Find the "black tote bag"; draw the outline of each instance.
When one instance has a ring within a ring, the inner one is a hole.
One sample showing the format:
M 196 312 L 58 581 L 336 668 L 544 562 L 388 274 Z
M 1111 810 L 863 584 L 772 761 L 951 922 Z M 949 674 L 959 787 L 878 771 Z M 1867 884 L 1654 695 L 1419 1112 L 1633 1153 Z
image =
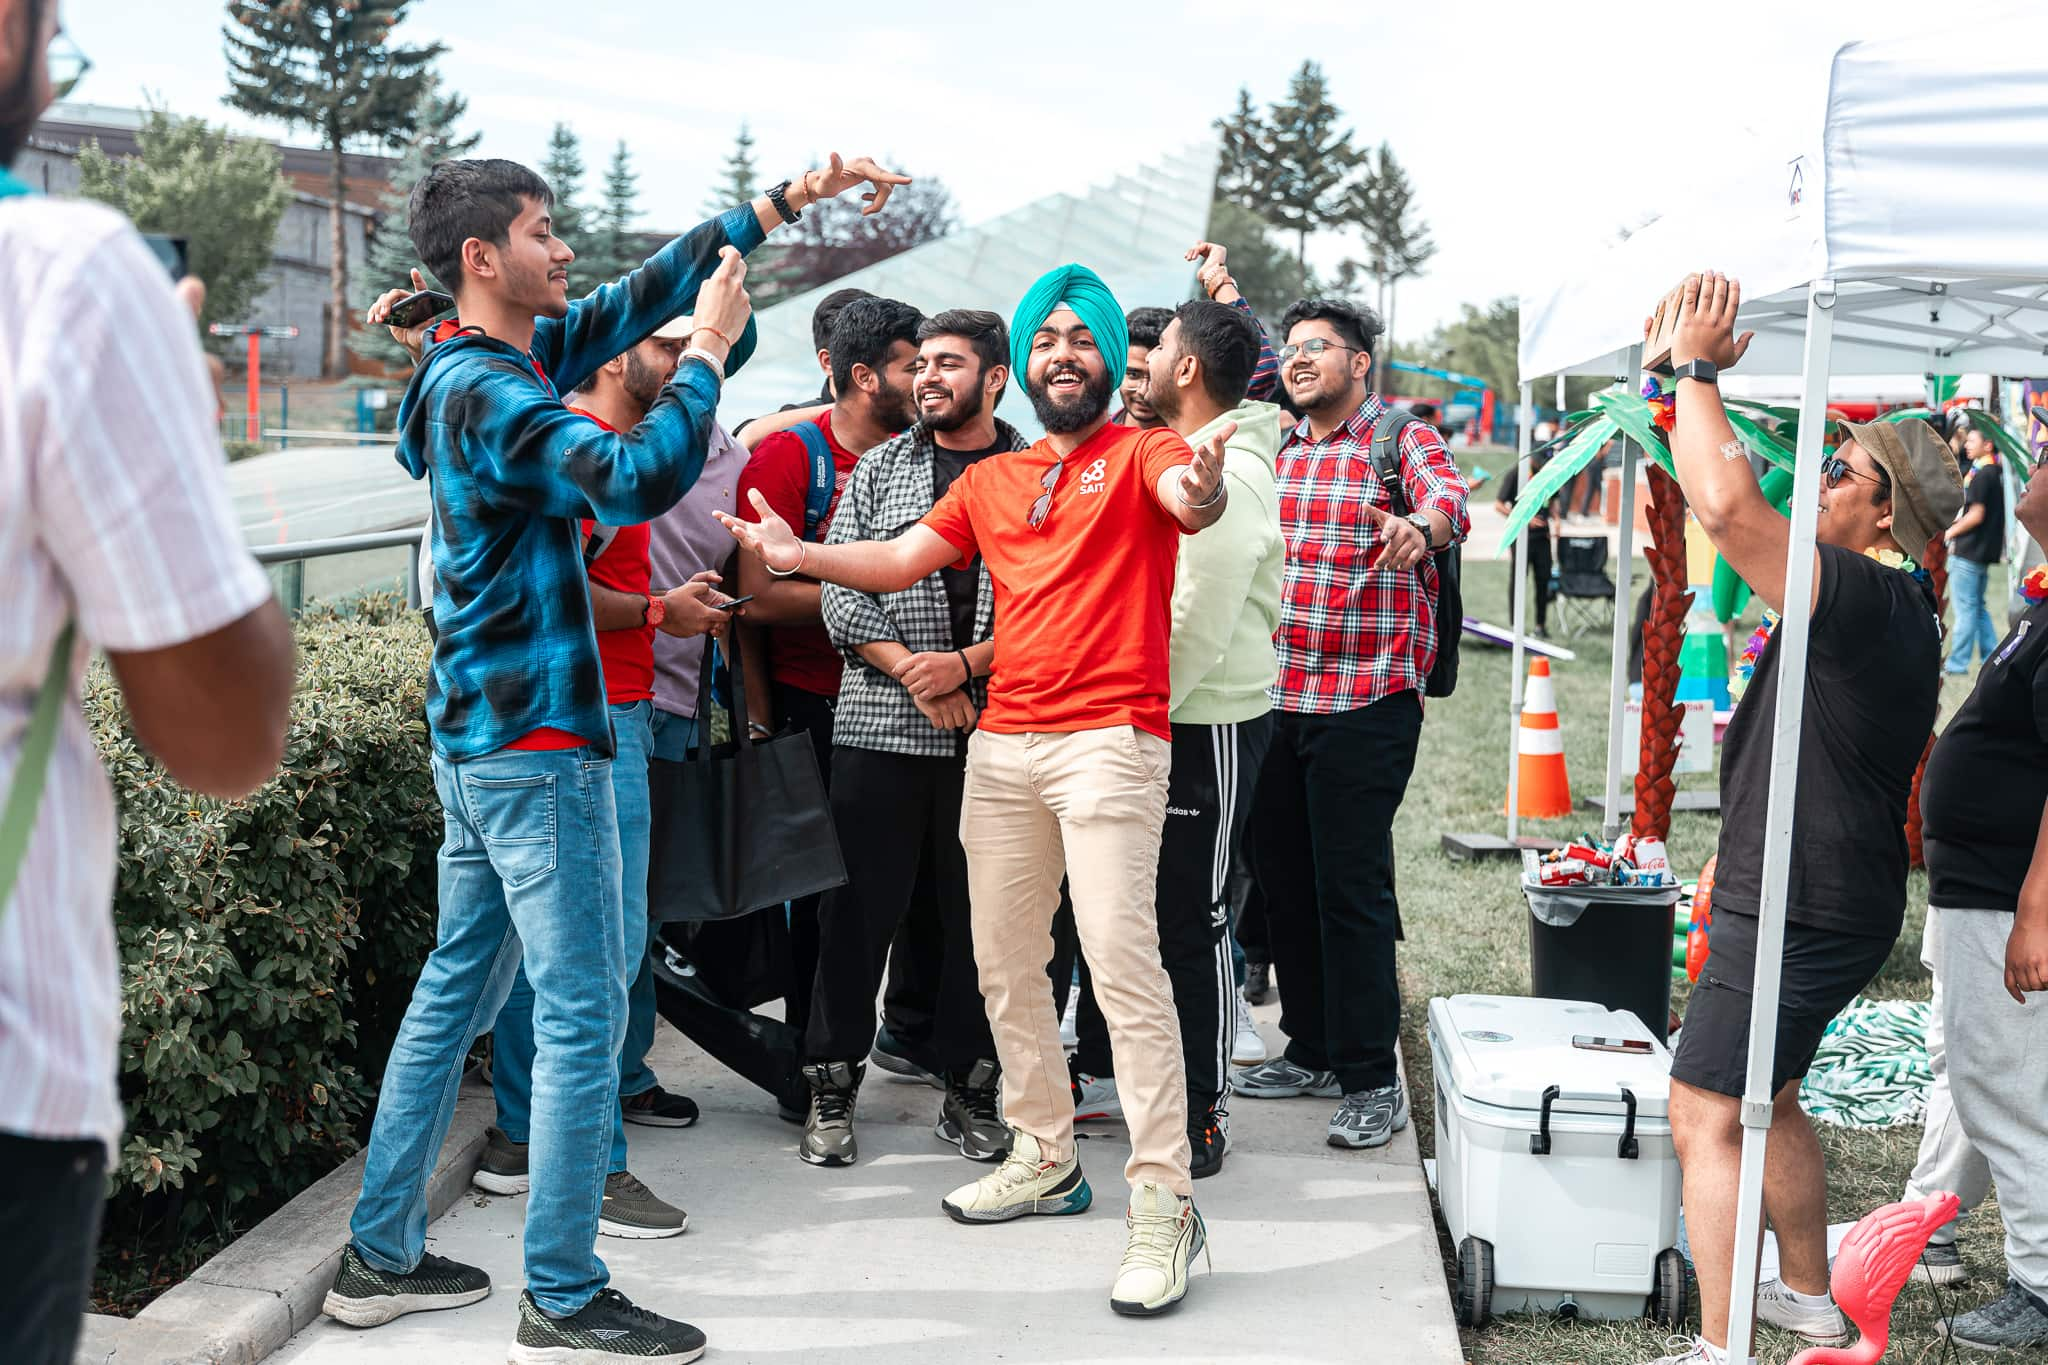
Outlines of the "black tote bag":
M 734 740 L 711 747 L 708 718 L 702 711 L 711 695 L 714 646 L 707 643 L 700 679 L 700 716 L 695 747 L 683 761 L 655 760 L 650 765 L 651 835 L 648 908 L 653 921 L 719 921 L 841 886 L 847 879 L 830 809 L 810 737 L 789 728 L 760 743 L 750 743 L 742 667 L 737 650 L 729 656 Z

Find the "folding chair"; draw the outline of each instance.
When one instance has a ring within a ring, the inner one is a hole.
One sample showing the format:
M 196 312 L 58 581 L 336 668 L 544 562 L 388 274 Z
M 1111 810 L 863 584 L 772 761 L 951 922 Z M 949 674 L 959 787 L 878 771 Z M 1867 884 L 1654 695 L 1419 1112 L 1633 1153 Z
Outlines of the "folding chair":
M 1605 536 L 1575 537 L 1561 537 L 1558 549 L 1558 579 L 1555 589 L 1554 604 L 1567 635 L 1575 638 L 1591 629 L 1612 629 L 1616 585 L 1606 570 L 1610 544 Z

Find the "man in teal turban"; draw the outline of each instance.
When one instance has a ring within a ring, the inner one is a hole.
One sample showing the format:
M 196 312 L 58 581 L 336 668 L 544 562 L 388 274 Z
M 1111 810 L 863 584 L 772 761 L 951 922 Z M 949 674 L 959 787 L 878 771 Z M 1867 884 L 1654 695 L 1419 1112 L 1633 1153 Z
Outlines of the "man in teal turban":
M 1112 292 L 1096 273 L 1080 264 L 1069 264 L 1045 273 L 1026 293 L 1013 316 L 1010 337 L 1014 376 L 1023 382 L 1038 420 L 1049 434 L 1071 434 L 1084 429 L 1104 414 L 1129 346 L 1125 315 Z M 1043 383 L 1035 386 L 1029 380 L 1029 364 L 1034 343 L 1056 312 L 1069 311 L 1087 333 L 1089 345 L 1105 359 L 1101 380 L 1080 373 L 1079 367 L 1067 360 L 1048 370 Z

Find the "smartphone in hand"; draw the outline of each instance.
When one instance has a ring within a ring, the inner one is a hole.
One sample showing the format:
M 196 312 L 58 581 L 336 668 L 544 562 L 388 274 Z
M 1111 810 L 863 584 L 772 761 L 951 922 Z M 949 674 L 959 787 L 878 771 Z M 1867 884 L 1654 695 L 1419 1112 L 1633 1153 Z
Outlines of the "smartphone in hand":
M 715 604 L 713 609 L 730 612 L 745 604 L 754 600 L 754 595 L 751 594 L 735 598 L 722 603 Z
M 385 320 L 385 325 L 401 329 L 408 329 L 420 326 L 435 317 L 454 308 L 455 302 L 451 295 L 435 290 L 421 290 L 404 297 L 393 304 Z

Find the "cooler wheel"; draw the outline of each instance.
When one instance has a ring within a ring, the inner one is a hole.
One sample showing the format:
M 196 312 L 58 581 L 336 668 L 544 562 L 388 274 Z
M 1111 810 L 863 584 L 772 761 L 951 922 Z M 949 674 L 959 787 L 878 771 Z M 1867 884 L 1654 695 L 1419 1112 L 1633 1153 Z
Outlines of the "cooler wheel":
M 1687 1265 L 1682 1253 L 1673 1247 L 1660 1253 L 1655 1263 L 1655 1288 L 1647 1300 L 1646 1316 L 1667 1329 L 1678 1330 L 1686 1320 L 1689 1298 Z
M 1458 1279 L 1455 1302 L 1456 1316 L 1461 1325 L 1472 1328 L 1483 1327 L 1490 1320 L 1490 1303 L 1494 1285 L 1494 1249 L 1489 1241 L 1468 1236 L 1458 1244 Z

